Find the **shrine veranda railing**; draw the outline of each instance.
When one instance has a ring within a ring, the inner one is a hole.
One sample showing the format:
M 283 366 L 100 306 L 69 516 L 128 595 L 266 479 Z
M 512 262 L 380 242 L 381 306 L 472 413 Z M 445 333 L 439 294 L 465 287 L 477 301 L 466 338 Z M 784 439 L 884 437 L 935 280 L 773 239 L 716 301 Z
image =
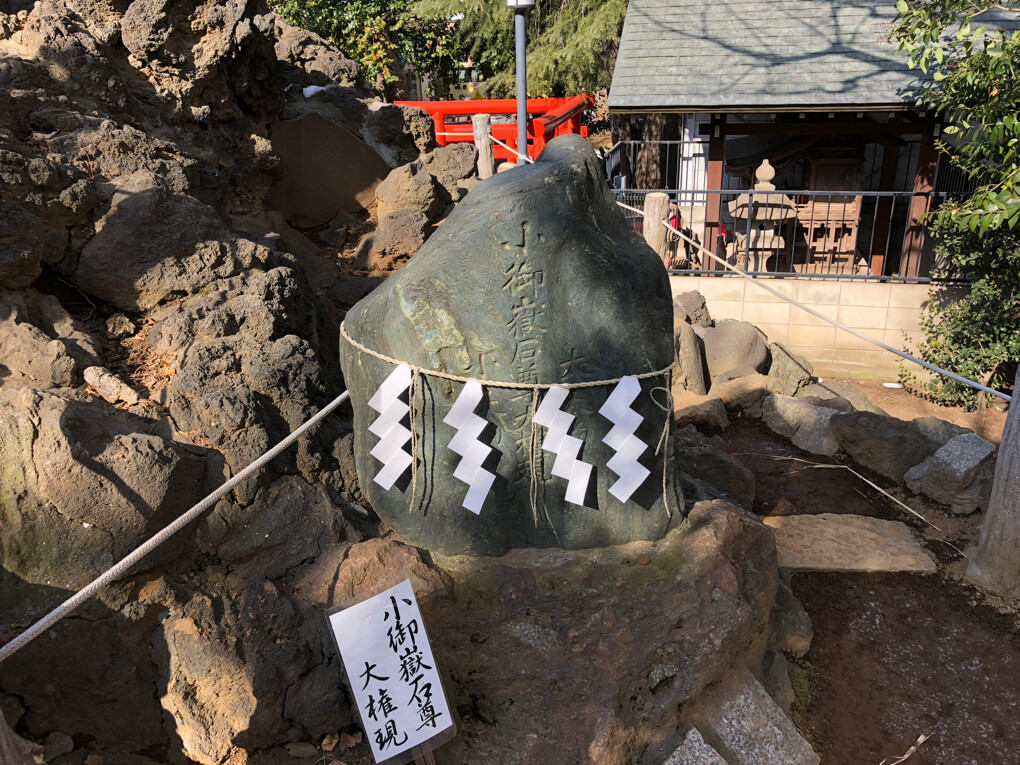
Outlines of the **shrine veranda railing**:
M 670 216 L 679 216 L 678 228 L 716 254 L 755 276 L 914 282 L 959 281 L 962 277 L 947 277 L 936 261 L 932 237 L 925 227 L 924 216 L 955 195 L 944 193 L 786 190 L 764 191 L 742 190 L 652 189 L 648 190 L 613 190 L 618 202 L 643 210 L 646 195 L 657 192 L 666 193 L 671 199 Z M 671 273 L 692 275 L 723 274 L 723 266 L 699 255 L 696 249 L 677 237 L 667 237 L 666 252 Z M 778 220 L 735 219 L 729 212 L 728 203 L 748 194 L 753 211 L 777 207 L 783 198 L 794 207 Z M 644 227 L 641 214 L 623 209 L 624 214 L 638 232 Z

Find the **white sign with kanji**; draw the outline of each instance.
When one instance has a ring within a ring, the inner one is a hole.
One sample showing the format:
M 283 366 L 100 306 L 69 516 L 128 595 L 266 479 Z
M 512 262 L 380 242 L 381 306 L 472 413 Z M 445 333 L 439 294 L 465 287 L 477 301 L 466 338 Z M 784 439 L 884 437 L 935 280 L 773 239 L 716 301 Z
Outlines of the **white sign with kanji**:
M 406 580 L 386 591 L 350 607 L 330 614 L 329 619 L 368 740 L 377 763 L 388 762 L 404 753 L 411 759 L 411 751 L 453 728 L 454 722 L 445 697 L 436 663 L 410 581 Z

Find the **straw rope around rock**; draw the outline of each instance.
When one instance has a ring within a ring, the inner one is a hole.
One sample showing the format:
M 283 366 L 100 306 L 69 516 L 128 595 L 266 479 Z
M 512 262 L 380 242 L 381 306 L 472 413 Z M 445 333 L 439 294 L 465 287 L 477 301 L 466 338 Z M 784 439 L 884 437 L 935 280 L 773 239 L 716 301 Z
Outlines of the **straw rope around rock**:
M 395 366 L 404 365 L 412 370 L 412 382 L 409 392 L 409 398 L 414 399 L 414 383 L 422 376 L 429 376 L 461 383 L 475 382 L 486 387 L 532 390 L 532 398 L 529 449 L 530 475 L 529 500 L 533 519 L 537 529 L 539 523 L 538 504 L 538 479 L 536 467 L 539 438 L 534 420 L 534 415 L 538 405 L 538 391 L 555 387 L 570 389 L 584 389 L 618 384 L 624 377 L 572 383 L 525 383 L 505 381 L 495 381 L 456 375 L 432 369 L 417 366 L 374 350 L 353 339 L 346 330 L 345 322 L 340 322 L 339 335 L 354 348 L 368 355 Z M 662 497 L 667 516 L 672 517 L 667 488 L 668 450 L 664 450 L 668 440 L 672 415 L 672 373 L 678 364 L 675 359 L 667 367 L 655 371 L 636 374 L 628 376 L 638 380 L 666 376 L 665 388 L 657 387 L 650 392 L 650 397 L 655 405 L 665 411 L 665 422 L 654 453 L 657 458 L 661 454 L 663 464 Z M 418 460 L 416 430 L 414 418 L 418 410 L 413 401 L 409 401 L 412 438 L 411 485 L 412 489 L 408 505 L 408 513 L 414 512 L 418 472 Z M 658 390 L 666 390 L 666 405 L 659 403 L 652 394 Z M 546 521 L 554 536 L 559 540 L 551 520 L 546 512 Z
M 476 382 L 485 387 L 538 390 L 556 387 L 570 389 L 597 387 L 618 384 L 624 377 L 591 381 L 570 383 L 530 383 L 488 380 L 452 374 L 415 365 L 408 362 L 385 355 L 366 346 L 350 337 L 346 330 L 345 323 L 340 323 L 340 335 L 355 349 L 395 366 L 405 365 L 414 373 L 462 383 Z M 675 360 L 669 365 L 659 370 L 641 373 L 627 376 L 640 380 L 667 375 L 678 365 Z

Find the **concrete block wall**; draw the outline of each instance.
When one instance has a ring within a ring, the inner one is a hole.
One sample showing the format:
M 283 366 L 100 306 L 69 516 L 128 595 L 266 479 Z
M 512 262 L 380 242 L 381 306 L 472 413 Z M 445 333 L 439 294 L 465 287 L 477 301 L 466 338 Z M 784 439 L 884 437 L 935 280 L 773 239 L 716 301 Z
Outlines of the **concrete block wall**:
M 717 320 L 728 318 L 746 321 L 759 327 L 772 342 L 780 342 L 812 362 L 816 374 L 822 377 L 895 380 L 901 363 L 898 357 L 827 323 L 740 277 L 670 276 L 673 295 L 696 289 L 704 296 L 712 317 Z M 929 286 L 925 284 L 895 284 L 875 282 L 788 278 L 762 280 L 766 285 L 825 315 L 902 351 L 908 343 L 913 347 L 923 338 L 920 319 L 929 299 Z M 921 367 L 902 361 L 912 373 L 924 372 Z

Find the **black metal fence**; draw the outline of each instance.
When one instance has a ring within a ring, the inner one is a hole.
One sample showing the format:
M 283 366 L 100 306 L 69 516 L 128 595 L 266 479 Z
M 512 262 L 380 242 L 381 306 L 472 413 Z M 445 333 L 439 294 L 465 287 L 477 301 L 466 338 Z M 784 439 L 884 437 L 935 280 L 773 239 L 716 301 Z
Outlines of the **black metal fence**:
M 741 190 L 659 189 L 671 198 L 669 221 L 686 235 L 719 257 L 755 275 L 880 280 L 929 281 L 942 271 L 935 259 L 932 239 L 922 223 L 924 216 L 954 195 L 943 193 L 787 190 L 764 191 Z M 668 234 L 665 256 L 674 273 L 703 274 L 726 269 L 679 236 Z M 617 201 L 643 210 L 645 197 L 654 190 L 616 190 Z M 624 209 L 624 213 L 638 232 L 643 228 L 643 215 Z

